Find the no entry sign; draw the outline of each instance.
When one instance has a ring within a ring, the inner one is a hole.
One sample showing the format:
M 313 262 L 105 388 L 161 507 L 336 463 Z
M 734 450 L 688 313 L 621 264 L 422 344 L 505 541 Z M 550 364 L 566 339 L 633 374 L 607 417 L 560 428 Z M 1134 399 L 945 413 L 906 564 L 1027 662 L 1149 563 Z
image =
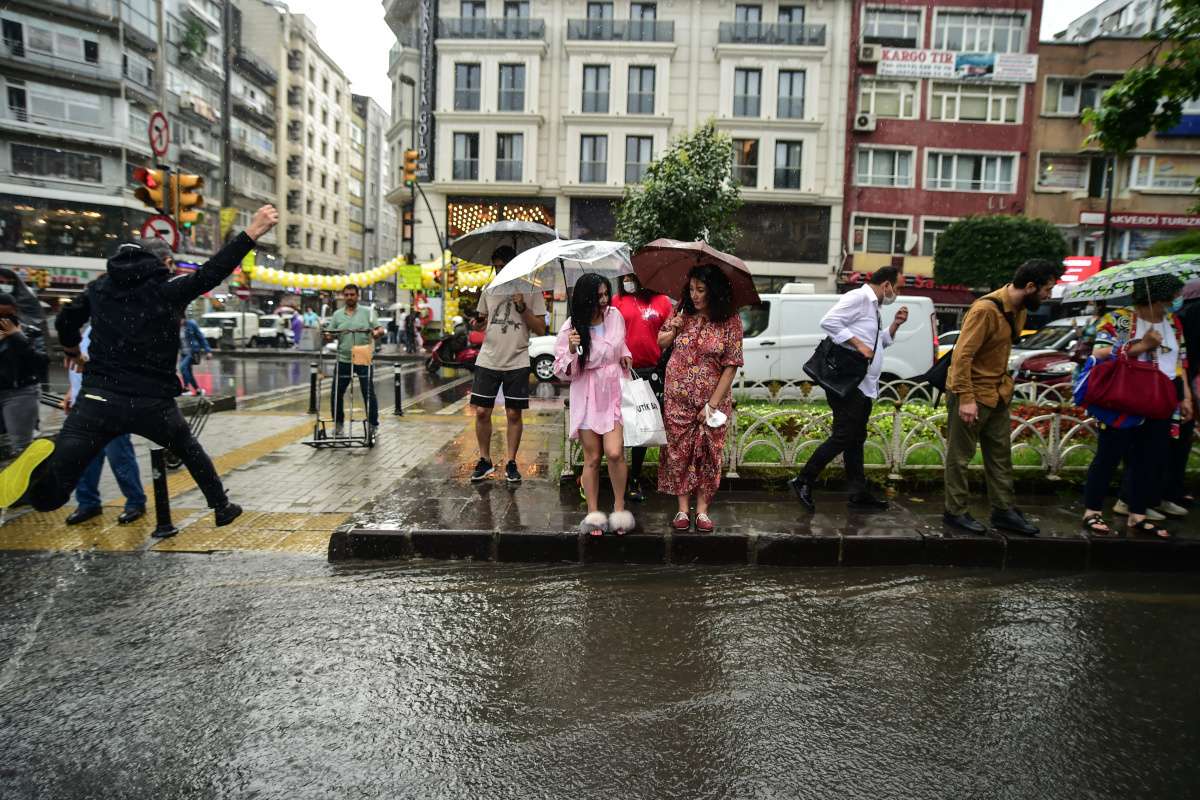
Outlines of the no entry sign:
M 167 242 L 173 251 L 177 251 L 179 246 L 179 236 L 176 224 L 170 217 L 163 215 L 156 215 L 148 218 L 141 228 L 141 235 L 142 239 L 160 238 Z
M 161 157 L 166 155 L 170 141 L 168 120 L 162 112 L 156 111 L 150 117 L 148 128 L 148 136 L 151 149 L 156 156 Z

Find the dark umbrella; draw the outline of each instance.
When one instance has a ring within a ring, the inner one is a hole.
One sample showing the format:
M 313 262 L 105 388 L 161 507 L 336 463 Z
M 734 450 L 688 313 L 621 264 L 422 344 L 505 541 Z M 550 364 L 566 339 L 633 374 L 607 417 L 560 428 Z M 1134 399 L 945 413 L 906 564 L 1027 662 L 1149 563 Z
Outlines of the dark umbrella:
M 679 301 L 690 271 L 695 267 L 704 264 L 710 264 L 719 268 L 732 284 L 734 306 L 738 307 L 759 303 L 760 299 L 748 267 L 742 260 L 732 255 L 716 250 L 703 241 L 686 242 L 672 239 L 658 239 L 642 247 L 632 258 L 635 273 L 643 287 L 669 296 Z
M 469 262 L 487 265 L 491 264 L 492 253 L 498 248 L 505 245 L 513 247 L 518 254 L 546 242 L 559 238 L 556 230 L 538 223 L 509 220 L 494 223 L 478 228 L 460 237 L 450 245 L 450 252 L 458 258 Z
M 1195 279 L 1188 282 L 1184 287 L 1182 297 L 1185 301 L 1197 299 L 1200 299 L 1200 279 Z

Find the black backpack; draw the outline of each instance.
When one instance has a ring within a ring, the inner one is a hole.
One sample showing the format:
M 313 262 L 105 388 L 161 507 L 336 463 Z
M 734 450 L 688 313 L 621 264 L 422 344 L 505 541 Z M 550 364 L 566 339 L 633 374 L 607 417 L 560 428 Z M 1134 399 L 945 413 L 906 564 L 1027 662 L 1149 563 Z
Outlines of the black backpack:
M 938 390 L 934 403 L 935 408 L 939 403 L 946 390 L 946 385 L 954 351 L 952 348 L 944 355 L 938 358 L 927 372 L 913 379 L 917 382 L 928 384 Z M 994 297 L 983 298 L 995 304 L 1009 324 L 1014 344 L 1018 341 L 1019 337 L 1014 318 L 1004 310 L 1003 303 Z

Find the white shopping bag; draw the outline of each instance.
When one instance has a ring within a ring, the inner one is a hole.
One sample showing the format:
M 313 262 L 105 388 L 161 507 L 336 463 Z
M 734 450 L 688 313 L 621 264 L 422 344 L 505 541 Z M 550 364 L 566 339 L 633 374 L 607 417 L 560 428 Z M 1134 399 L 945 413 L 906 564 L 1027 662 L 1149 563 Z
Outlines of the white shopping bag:
M 622 414 L 624 443 L 626 447 L 644 447 L 666 445 L 666 434 L 661 409 L 657 398 L 652 390 L 649 382 L 643 379 L 626 380 L 622 378 Z

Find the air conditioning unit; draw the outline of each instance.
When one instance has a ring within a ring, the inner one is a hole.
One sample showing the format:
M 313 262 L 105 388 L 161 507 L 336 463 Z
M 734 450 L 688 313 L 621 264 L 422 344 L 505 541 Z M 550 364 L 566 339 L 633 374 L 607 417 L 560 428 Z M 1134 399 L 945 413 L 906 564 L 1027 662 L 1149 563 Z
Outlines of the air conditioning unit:
M 872 43 L 864 43 L 860 45 L 858 60 L 861 63 L 879 63 L 881 55 L 881 45 Z
M 855 132 L 874 132 L 876 129 L 876 116 L 872 113 L 864 112 L 856 115 L 853 127 Z

